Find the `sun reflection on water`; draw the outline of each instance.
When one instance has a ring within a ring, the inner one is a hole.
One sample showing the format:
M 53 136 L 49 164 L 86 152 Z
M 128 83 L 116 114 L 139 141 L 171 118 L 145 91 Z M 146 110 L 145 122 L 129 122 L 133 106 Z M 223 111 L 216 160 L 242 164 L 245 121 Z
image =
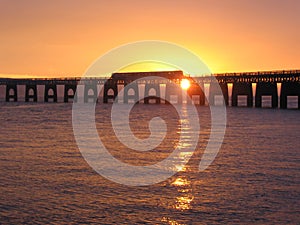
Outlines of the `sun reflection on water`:
M 192 144 L 190 143 L 191 141 L 191 137 L 190 132 L 192 132 L 188 130 L 191 128 L 185 127 L 179 127 L 177 133 L 181 135 L 181 139 L 182 141 L 174 143 L 174 148 L 180 149 L 178 156 L 181 160 L 179 161 L 183 162 L 174 166 L 177 172 L 181 171 L 182 172 L 186 171 L 186 167 L 183 165 L 181 164 L 184 163 L 185 165 L 193 154 L 193 152 L 191 149 Z
M 191 209 L 190 203 L 193 201 L 194 197 L 192 196 L 185 196 L 181 197 L 177 197 L 177 202 L 175 206 L 176 209 L 181 210 L 186 210 Z
M 186 225 L 181 223 L 180 223 L 167 217 L 163 217 L 161 220 L 161 222 L 168 223 L 166 224 L 173 225 Z
M 185 172 L 186 171 L 186 167 L 181 165 L 175 165 L 175 167 L 176 171 L 181 172 Z
M 178 178 L 173 182 L 172 183 L 171 185 L 174 186 L 179 186 L 180 187 L 190 185 L 190 182 L 185 178 L 180 177 Z
M 181 162 L 184 162 L 185 165 L 179 164 L 175 165 L 176 170 L 179 172 L 184 173 L 190 170 L 189 166 L 186 164 L 193 154 L 192 143 L 192 137 L 191 132 L 192 132 L 190 123 L 191 121 L 187 118 L 183 118 L 180 122 L 181 126 L 178 127 L 177 133 L 180 134 L 181 141 L 176 143 L 173 147 L 181 150 L 177 157 L 179 157 Z M 193 196 L 191 181 L 182 175 L 177 177 L 174 181 L 169 184 L 175 188 L 175 194 L 172 200 L 171 207 L 177 211 L 184 211 L 192 209 L 192 203 L 194 199 L 194 194 Z M 166 222 L 169 224 L 179 224 L 178 222 L 169 218 L 163 217 L 164 221 L 162 222 Z M 187 109 L 183 108 L 183 115 L 187 116 L 186 110 Z
M 177 187 L 178 195 L 179 196 L 176 196 L 175 202 L 173 206 L 176 209 L 182 211 L 191 209 L 191 204 L 194 199 L 193 193 L 192 192 L 191 183 L 187 178 L 183 177 L 178 177 L 176 180 L 171 183 L 171 185 Z

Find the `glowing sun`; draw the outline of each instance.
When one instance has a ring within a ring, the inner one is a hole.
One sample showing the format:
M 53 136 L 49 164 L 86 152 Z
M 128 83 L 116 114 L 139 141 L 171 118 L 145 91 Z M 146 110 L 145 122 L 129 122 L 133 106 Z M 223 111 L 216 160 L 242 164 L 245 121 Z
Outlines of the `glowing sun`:
M 181 82 L 181 88 L 185 90 L 187 90 L 190 86 L 191 85 L 189 80 L 187 79 L 182 79 Z

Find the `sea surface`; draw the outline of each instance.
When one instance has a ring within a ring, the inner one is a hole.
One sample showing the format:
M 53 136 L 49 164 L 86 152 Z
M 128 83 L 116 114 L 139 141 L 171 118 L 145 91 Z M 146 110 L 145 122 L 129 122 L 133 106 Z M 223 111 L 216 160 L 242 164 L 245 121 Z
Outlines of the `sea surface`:
M 153 185 L 137 187 L 116 183 L 103 177 L 93 170 L 81 154 L 74 137 L 72 125 L 72 104 L 56 103 L 0 103 L 0 224 L 123 224 L 300 224 L 300 110 L 294 110 L 243 108 L 227 108 L 227 122 L 224 140 L 216 158 L 206 170 L 199 172 L 198 167 L 203 152 L 207 144 L 211 129 L 210 107 L 197 107 L 200 121 L 199 143 L 188 164 L 172 177 Z M 180 127 L 178 116 L 172 105 L 147 105 L 139 104 L 134 107 L 130 115 L 130 124 L 136 137 L 147 138 L 150 134 L 148 123 L 154 116 L 159 116 L 167 122 L 167 134 L 162 144 L 152 151 L 140 153 L 126 148 L 115 137 L 110 121 L 111 105 L 97 105 L 96 110 L 96 123 L 99 137 L 114 157 L 126 163 L 138 166 L 153 164 L 162 160 L 170 154 L 178 142 Z M 185 130 L 187 137 L 189 131 Z

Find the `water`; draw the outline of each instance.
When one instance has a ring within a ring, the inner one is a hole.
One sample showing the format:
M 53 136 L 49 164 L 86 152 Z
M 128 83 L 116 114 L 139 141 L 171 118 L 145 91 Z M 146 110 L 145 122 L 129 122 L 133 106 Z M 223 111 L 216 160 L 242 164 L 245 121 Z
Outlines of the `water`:
M 300 123 L 298 110 L 227 108 L 228 120 L 224 142 L 213 164 L 203 172 L 198 172 L 197 167 L 210 132 L 210 113 L 207 107 L 199 108 L 201 127 L 200 140 L 197 150 L 186 167 L 168 180 L 154 185 L 142 187 L 130 187 L 112 182 L 100 176 L 91 168 L 80 154 L 73 135 L 71 115 L 72 104 L 50 104 L 0 103 L 0 178 L 0 223 L 5 224 L 30 223 L 65 224 L 89 223 L 110 224 L 299 224 L 300 202 Z M 171 106 L 151 105 L 140 105 L 134 108 L 131 117 L 133 131 L 138 137 L 145 138 L 149 133 L 146 123 L 136 122 L 149 120 L 152 116 L 160 115 L 169 122 L 167 139 L 158 150 L 147 153 L 126 152 L 111 134 L 111 127 L 108 120 L 110 105 L 97 107 L 96 120 L 100 135 L 114 156 L 125 162 L 137 165 L 144 165 L 161 160 L 170 153 L 174 144 L 171 140 L 177 139 L 178 120 Z

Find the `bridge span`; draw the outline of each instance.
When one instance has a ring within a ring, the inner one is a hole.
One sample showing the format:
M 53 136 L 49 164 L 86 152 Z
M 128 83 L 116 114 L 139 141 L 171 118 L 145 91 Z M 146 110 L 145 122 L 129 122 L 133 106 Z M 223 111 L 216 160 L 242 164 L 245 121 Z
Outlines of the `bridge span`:
M 267 96 L 270 101 L 270 108 L 288 108 L 288 100 L 290 96 L 296 96 L 298 99 L 298 109 L 300 109 L 300 70 L 289 70 L 287 71 L 274 71 L 231 73 L 216 74 L 200 76 L 196 77 L 184 76 L 182 71 L 139 72 L 127 73 L 114 73 L 110 78 L 88 77 L 82 78 L 78 77 L 72 78 L 46 78 L 18 79 L 0 78 L 0 101 L 12 102 L 69 102 L 73 101 L 106 103 L 113 102 L 118 102 L 129 103 L 138 99 L 144 96 L 149 96 L 141 101 L 146 104 L 152 103 L 192 103 L 202 105 L 213 104 L 211 105 L 222 104 L 230 106 L 240 106 L 240 98 L 244 99 L 247 107 L 262 107 L 263 103 L 262 99 Z M 183 99 L 182 90 L 178 85 L 182 79 L 188 79 L 191 85 L 187 92 L 191 98 L 192 102 Z M 157 77 L 167 78 L 169 80 L 162 80 Z M 123 94 L 117 98 L 122 89 Z

